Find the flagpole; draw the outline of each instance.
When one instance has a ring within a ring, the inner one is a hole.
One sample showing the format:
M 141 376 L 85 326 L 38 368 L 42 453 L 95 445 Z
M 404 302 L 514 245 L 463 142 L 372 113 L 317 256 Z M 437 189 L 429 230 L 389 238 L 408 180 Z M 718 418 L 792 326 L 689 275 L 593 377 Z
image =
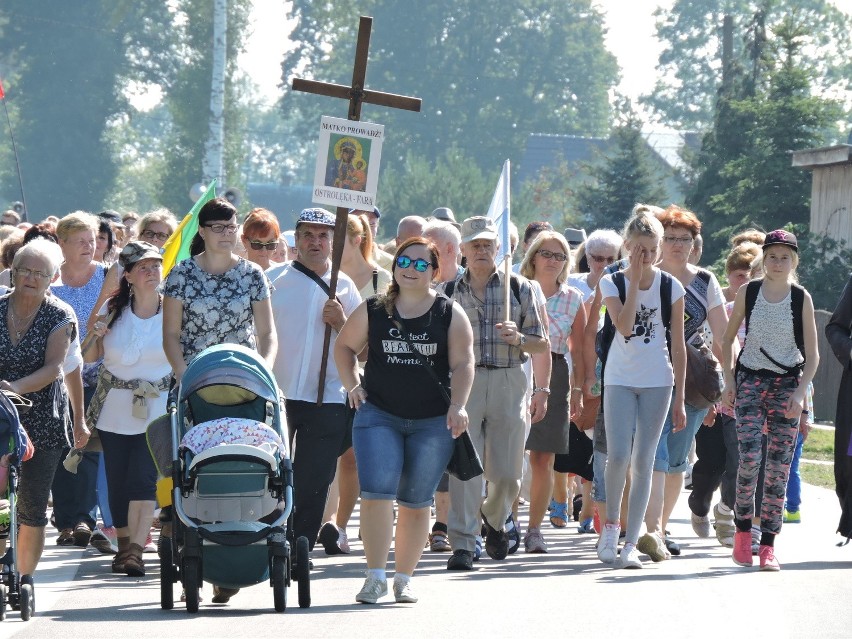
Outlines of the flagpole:
M 26 202 L 19 159 L 17 149 L 7 105 L 2 87 L 0 85 L 0 101 L 3 101 L 4 110 L 8 126 L 15 159 L 21 195 L 21 201 L 23 205 L 23 220 L 24 222 L 28 221 L 28 208 Z
M 511 253 L 507 252 L 504 257 L 504 284 L 503 288 L 504 300 L 504 316 L 503 321 L 506 322 L 510 321 L 511 317 L 510 308 L 510 289 L 511 267 Z

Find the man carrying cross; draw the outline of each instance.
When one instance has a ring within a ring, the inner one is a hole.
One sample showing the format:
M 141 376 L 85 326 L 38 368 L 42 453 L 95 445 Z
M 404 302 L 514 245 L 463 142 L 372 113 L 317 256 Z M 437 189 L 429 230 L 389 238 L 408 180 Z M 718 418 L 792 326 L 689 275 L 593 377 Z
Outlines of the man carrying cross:
M 345 274 L 340 273 L 336 283 L 336 295 L 329 299 L 331 268 L 330 255 L 335 216 L 321 207 L 302 210 L 296 225 L 295 238 L 298 256 L 293 262 L 276 266 L 267 271 L 273 289 L 271 300 L 278 341 L 278 351 L 273 369 L 278 384 L 286 398 L 286 412 L 291 444 L 295 443 L 293 460 L 295 503 L 294 514 L 295 537 L 306 536 L 312 548 L 319 532 L 329 487 L 333 480 L 338 456 L 352 446 L 345 392 L 333 360 L 328 363 L 324 386 L 320 389 L 318 384 L 325 327 L 330 326 L 335 337 L 349 315 L 362 302 L 357 287 Z M 319 394 L 321 405 L 316 401 Z

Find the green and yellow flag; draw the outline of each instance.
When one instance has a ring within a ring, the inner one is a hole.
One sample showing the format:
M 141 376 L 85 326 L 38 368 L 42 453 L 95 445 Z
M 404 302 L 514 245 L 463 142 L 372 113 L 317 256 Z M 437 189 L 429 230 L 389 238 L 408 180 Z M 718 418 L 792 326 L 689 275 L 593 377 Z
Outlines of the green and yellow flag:
M 164 279 L 172 268 L 180 262 L 190 257 L 190 244 L 198 229 L 198 215 L 203 205 L 215 197 L 216 180 L 214 178 L 202 195 L 195 203 L 190 211 L 183 219 L 175 231 L 164 244 L 163 251 L 163 264 L 162 271 Z

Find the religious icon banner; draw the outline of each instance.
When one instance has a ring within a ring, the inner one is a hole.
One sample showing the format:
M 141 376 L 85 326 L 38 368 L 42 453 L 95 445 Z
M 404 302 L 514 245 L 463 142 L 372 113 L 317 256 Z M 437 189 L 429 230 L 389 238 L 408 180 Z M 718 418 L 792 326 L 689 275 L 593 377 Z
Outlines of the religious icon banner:
M 384 126 L 375 124 L 323 116 L 321 123 L 312 201 L 316 203 L 358 209 L 372 209 L 375 204 L 382 144 L 384 137 Z

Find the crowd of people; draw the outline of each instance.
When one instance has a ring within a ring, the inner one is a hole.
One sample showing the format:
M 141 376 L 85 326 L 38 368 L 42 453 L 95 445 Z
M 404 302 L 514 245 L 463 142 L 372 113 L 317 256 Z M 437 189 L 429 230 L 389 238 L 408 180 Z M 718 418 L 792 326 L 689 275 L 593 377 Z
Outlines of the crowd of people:
M 241 222 L 235 206 L 218 197 L 202 205 L 189 257 L 163 275 L 162 247 L 176 229 L 176 219 L 163 209 L 142 216 L 76 212 L 29 226 L 4 216 L 0 308 L 0 388 L 26 396 L 35 407 L 21 419 L 36 451 L 22 466 L 18 508 L 21 583 L 32 583 L 49 522 L 58 529 L 58 545 L 93 546 L 113 556 L 113 572 L 142 577 L 156 517 L 156 471 L 144 438 L 148 422 L 165 412 L 166 394 L 195 356 L 209 346 L 228 342 L 255 349 L 271 368 L 283 395 L 293 451 L 294 531 L 331 555 L 351 552 L 347 526 L 359 497 L 367 579 L 355 600 L 370 605 L 388 594 L 387 563 L 392 543 L 395 550 L 394 599 L 404 604 L 418 601 L 411 579 L 424 550 L 450 553 L 446 569 L 469 572 L 484 555 L 501 562 L 514 552 L 548 553 L 542 523 L 564 528 L 573 512 L 581 533 L 598 534 L 597 557 L 605 564 L 632 569 L 682 553 L 666 529 L 690 468 L 689 505 L 694 533 L 730 548 L 736 565 L 779 571 L 774 545 L 783 523 L 801 521 L 796 455 L 809 430 L 813 377 L 819 362 L 813 302 L 796 280 L 799 245 L 790 232 L 748 230 L 734 237 L 725 263 L 726 287 L 701 266 L 701 223 L 695 214 L 679 206 L 636 205 L 623 228 L 561 234 L 547 222 L 533 222 L 523 231 L 522 256 L 511 273 L 496 266 L 500 240 L 493 220 L 477 215 L 458 222 L 450 208 L 440 207 L 428 218 L 404 216 L 391 243 L 377 244 L 381 210 L 350 211 L 339 273 L 331 274 L 335 215 L 319 207 L 302 210 L 293 231 L 282 231 L 273 212 L 254 208 Z M 849 385 L 851 291 L 848 285 L 827 332 Z M 484 474 L 467 482 L 446 473 L 456 440 L 465 430 L 481 458 Z M 848 463 L 838 469 L 838 493 L 845 502 L 841 533 L 852 537 L 852 493 Z M 848 402 L 840 404 L 838 446 L 849 446 Z M 529 518 L 522 538 L 517 505 L 529 502 Z M 218 588 L 213 601 L 226 602 L 237 591 Z M 718 392 L 705 402 L 698 390 L 715 383 Z M 331 334 L 329 359 L 323 363 L 326 331 Z

